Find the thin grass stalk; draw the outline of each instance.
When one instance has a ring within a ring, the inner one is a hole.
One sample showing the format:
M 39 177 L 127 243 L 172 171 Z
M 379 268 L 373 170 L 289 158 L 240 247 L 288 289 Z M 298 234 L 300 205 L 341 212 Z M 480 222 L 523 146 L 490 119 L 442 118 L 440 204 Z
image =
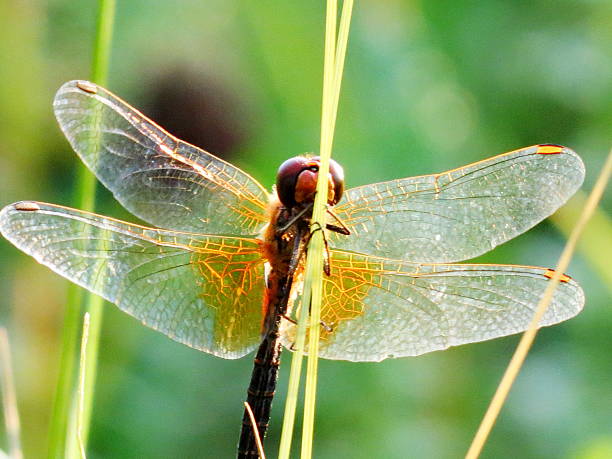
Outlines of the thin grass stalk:
M 312 451 L 316 394 L 316 386 L 318 367 L 318 347 L 323 261 L 323 230 L 325 223 L 325 208 L 327 200 L 329 161 L 331 150 L 331 109 L 333 105 L 333 87 L 335 60 L 337 9 L 337 0 L 328 0 L 327 5 L 325 45 L 323 93 L 321 123 L 320 160 L 317 185 L 317 191 L 314 203 L 311 228 L 321 230 L 314 232 L 309 243 L 306 261 L 304 295 L 301 311 L 303 316 L 307 316 L 310 311 L 308 338 L 308 358 L 306 378 L 301 450 L 301 459 L 308 459 L 312 458 Z
M 612 269 L 610 269 L 610 260 L 612 260 L 612 246 L 609 241 L 612 233 L 612 220 L 603 208 L 597 207 L 578 244 L 578 249 L 582 255 L 601 279 L 610 292 L 612 292 Z M 586 204 L 587 194 L 579 190 L 570 201 L 549 218 L 551 222 L 568 238 L 573 228 L 573 222 L 577 221 Z
M 6 328 L 0 326 L 0 355 L 2 396 L 4 417 L 6 428 L 8 447 L 8 454 L 11 459 L 23 459 L 20 436 L 20 422 L 15 388 L 13 367 L 9 342 Z
M 88 337 L 85 348 L 85 367 L 84 384 L 82 398 L 82 406 L 81 433 L 83 446 L 86 448 L 88 437 L 92 410 L 99 349 L 99 339 L 103 317 L 103 299 L 95 294 L 87 294 L 86 311 L 89 315 Z M 116 0 L 99 0 L 99 7 L 97 25 L 97 32 L 92 65 L 92 77 L 93 81 L 103 86 L 107 86 L 116 4 Z M 89 171 L 87 174 L 94 182 L 90 189 L 95 198 L 96 179 Z
M 79 449 L 81 459 L 86 459 L 86 451 L 83 439 L 83 425 L 84 421 L 83 417 L 84 413 L 84 399 L 86 376 L 86 366 L 87 352 L 86 352 L 89 335 L 90 321 L 90 315 L 87 311 L 84 315 L 82 333 L 79 371 L 78 388 L 77 414 L 76 427 L 78 447 Z
M 326 135 L 321 135 L 321 162 L 317 187 L 317 196 L 313 213 L 313 228 L 325 228 L 327 203 L 327 181 L 335 127 L 337 110 L 347 45 L 349 28 L 353 7 L 353 0 L 348 0 L 343 3 L 339 37 L 335 45 L 334 53 L 332 73 L 325 82 L 332 85 L 327 97 L 327 117 L 322 120 L 327 125 L 326 129 L 322 127 L 322 134 L 326 130 Z M 306 387 L 304 403 L 304 426 L 302 436 L 302 457 L 308 458 L 312 457 L 312 445 L 314 434 L 314 419 L 318 370 L 319 337 L 321 318 L 320 311 L 323 292 L 323 264 L 324 232 L 320 231 L 314 242 L 313 280 L 308 351 L 308 371 L 306 377 Z M 333 41 L 329 39 L 329 46 L 333 47 Z M 335 19 L 332 24 L 335 30 Z
M 288 384 L 288 390 L 286 398 L 281 437 L 279 448 L 279 459 L 289 459 L 290 455 L 292 438 L 294 429 L 296 409 L 304 350 L 306 324 L 306 320 L 298 320 L 298 325 L 296 339 L 294 346 L 295 351 L 292 355 L 290 374 Z
M 83 398 L 83 442 L 86 447 L 90 420 L 98 350 L 98 338 L 101 325 L 103 300 L 98 296 L 84 292 L 80 287 L 72 286 L 69 289 L 62 335 L 62 345 L 59 376 L 50 428 L 49 458 L 75 457 L 79 450 L 74 449 L 76 436 L 74 432 L 69 431 L 70 419 L 74 419 L 75 405 L 74 401 L 76 377 L 76 360 L 78 353 L 78 337 L 80 326 L 81 306 L 90 314 L 90 328 L 86 359 L 87 365 Z M 106 87 L 115 11 L 115 0 L 99 0 L 98 14 L 92 64 L 92 80 Z M 94 211 L 96 188 L 95 176 L 82 164 L 78 172 L 77 184 L 74 202 L 76 207 L 89 211 Z M 67 452 L 68 440 L 72 446 Z
M 327 4 L 322 114 L 319 180 L 317 186 L 317 197 L 315 201 L 313 213 L 313 227 L 320 228 L 324 227 L 327 191 L 327 179 L 340 85 L 353 1 L 344 1 L 340 29 L 340 40 L 336 42 L 335 34 L 336 30 L 337 1 L 331 0 Z M 314 405 L 316 398 L 316 384 L 318 343 L 323 260 L 323 250 L 324 246 L 321 231 L 316 231 L 313 236 L 309 246 L 301 312 L 310 309 L 311 315 L 309 346 L 309 378 L 307 382 L 306 406 L 311 405 L 305 412 L 302 451 L 302 458 L 310 457 L 312 453 L 312 437 L 314 421 Z M 284 459 L 289 457 L 294 424 L 306 333 L 307 314 L 300 314 L 295 345 L 296 351 L 293 355 L 279 453 L 279 458 Z
M 330 153 L 333 142 L 333 134 L 335 129 L 341 84 L 342 80 L 350 27 L 354 2 L 351 0 L 345 0 L 343 4 L 338 34 L 337 45 L 335 55 L 335 59 L 334 78 L 332 92 L 333 99 L 332 103 L 331 114 L 332 118 L 330 124 L 331 130 Z
M 322 245 L 316 242 L 322 236 L 318 230 L 313 235 L 309 244 L 306 264 L 304 285 L 303 289 L 295 343 L 295 351 L 292 357 L 292 361 L 281 441 L 279 452 L 279 458 L 284 459 L 288 458 L 295 419 L 295 415 L 304 351 L 308 318 L 308 312 L 312 296 L 312 287 L 318 277 L 321 282 L 322 260 Z M 336 0 L 327 0 L 325 45 L 324 60 L 321 133 L 320 167 L 319 171 L 316 196 L 313 211 L 312 223 L 317 222 L 315 212 L 320 211 L 321 203 L 320 196 L 327 197 L 327 174 L 323 170 L 323 166 L 329 168 L 329 155 L 324 159 L 323 145 L 326 145 L 326 140 L 329 125 L 328 120 L 328 108 L 333 79 L 333 75 L 337 4 Z M 320 183 L 325 183 L 325 190 L 323 194 L 319 193 L 319 187 Z M 302 450 L 302 458 L 309 457 Z M 304 425 L 309 422 L 304 414 Z M 315 256 L 317 252 L 321 260 L 317 260 Z M 316 269 L 316 265 L 320 265 L 318 274 Z
M 313 229 L 325 228 L 327 203 L 329 160 L 331 156 L 338 103 L 351 15 L 353 2 L 349 0 L 343 3 L 339 37 L 337 41 L 335 36 L 337 8 L 337 3 L 334 1 L 328 11 L 328 25 L 326 33 L 326 56 L 325 68 L 326 72 L 325 84 L 329 86 L 329 90 L 324 95 L 322 120 L 322 129 L 320 153 L 320 163 L 316 197 L 313 210 Z M 308 353 L 308 363 L 305 392 L 304 420 L 302 438 L 302 458 L 311 458 L 314 433 L 314 423 L 316 400 L 316 390 L 318 371 L 318 359 L 320 324 L 320 308 L 322 300 L 324 232 L 318 230 L 309 248 L 307 263 L 312 255 L 312 265 L 307 267 L 306 275 L 308 276 L 308 268 L 312 269 L 312 299 L 310 303 L 310 319 Z
M 248 414 L 254 434 L 258 453 L 259 455 L 259 459 L 266 459 L 266 458 L 261 439 L 261 437 L 254 414 L 248 402 L 244 402 L 244 407 Z
M 528 328 L 523 335 L 498 387 L 468 451 L 465 459 L 476 459 L 480 454 L 513 384 L 523 364 L 536 336 L 541 318 L 543 317 L 563 274 L 567 269 L 579 238 L 583 230 L 596 208 L 598 203 L 601 198 L 612 173 L 612 151 L 611 149 L 605 164 L 578 220 L 575 225 L 562 253 L 553 275 L 537 307 L 533 318 Z
M 68 426 L 70 415 L 76 362 L 75 358 L 79 329 L 80 307 L 83 297 L 82 289 L 74 284 L 69 284 L 66 305 L 64 312 L 64 322 L 62 332 L 59 372 L 49 430 L 49 438 L 48 457 L 52 459 L 62 459 L 65 455 Z

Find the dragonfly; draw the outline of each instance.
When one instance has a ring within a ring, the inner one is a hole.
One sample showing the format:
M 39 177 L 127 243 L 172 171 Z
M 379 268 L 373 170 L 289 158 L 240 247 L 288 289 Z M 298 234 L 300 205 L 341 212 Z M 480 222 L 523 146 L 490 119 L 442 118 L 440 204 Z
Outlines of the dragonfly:
M 272 193 L 238 167 L 175 137 L 103 87 L 87 81 L 68 81 L 58 90 L 52 107 L 61 129 L 80 158 L 126 209 L 153 226 L 139 225 L 59 205 L 29 201 L 7 205 L 0 213 L 0 232 L 17 247 L 61 275 L 113 303 L 139 321 L 181 343 L 225 359 L 235 359 L 257 350 L 247 398 L 262 438 L 267 430 L 282 348 L 294 348 L 299 299 L 319 165 L 318 156 L 298 156 L 282 163 Z M 361 362 L 416 355 L 525 331 L 554 270 L 542 267 L 495 264 L 456 263 L 476 257 L 527 230 L 551 214 L 571 197 L 584 180 L 584 164 L 569 147 L 540 143 L 445 172 L 376 183 L 345 190 L 343 169 L 333 160 L 330 169 L 325 231 L 327 244 L 320 331 L 320 358 Z M 576 315 L 584 305 L 584 293 L 577 283 L 565 273 L 540 326 L 553 325 Z M 255 432 L 245 410 L 237 457 L 257 457 Z

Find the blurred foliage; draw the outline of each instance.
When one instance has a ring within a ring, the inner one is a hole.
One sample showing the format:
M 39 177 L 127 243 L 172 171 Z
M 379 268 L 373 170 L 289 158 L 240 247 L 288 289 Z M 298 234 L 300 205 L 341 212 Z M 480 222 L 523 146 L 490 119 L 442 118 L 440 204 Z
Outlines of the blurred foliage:
M 611 144 L 612 103 L 612 3 L 603 1 L 475 1 L 435 2 L 361 0 L 357 2 L 340 105 L 334 156 L 344 165 L 349 186 L 444 170 L 527 145 L 550 142 L 568 145 L 581 154 L 588 168 L 585 189 L 589 190 Z M 323 2 L 134 0 L 119 2 L 109 88 L 181 135 L 222 155 L 270 186 L 277 167 L 287 156 L 318 149 L 324 24 Z M 252 365 L 250 357 L 228 362 L 187 348 L 147 329 L 109 305 L 105 321 L 89 457 L 232 457 L 237 440 L 243 400 Z M 419 357 L 368 364 L 322 361 L 315 443 L 316 457 L 462 457 L 518 339 L 511 337 Z M 50 108 L 54 91 L 66 80 L 88 77 L 96 2 L 57 0 L 45 2 L 7 0 L 0 7 L 0 205 L 25 198 L 69 204 L 77 159 L 57 127 Z M 610 457 L 612 439 L 611 318 L 607 276 L 579 253 L 569 271 L 584 287 L 588 299 L 584 313 L 567 323 L 542 331 L 482 457 L 585 458 Z M 0 239 L 0 314 L 12 341 L 26 457 L 42 457 L 57 372 L 59 328 L 66 287 L 64 281 Z M 549 223 L 544 224 L 483 257 L 481 261 L 554 266 L 565 240 Z M 268 441 L 270 457 L 275 455 L 290 355 L 286 353 Z M 106 192 L 100 192 L 99 212 L 134 221 Z M 611 200 L 609 193 L 601 207 L 609 213 Z

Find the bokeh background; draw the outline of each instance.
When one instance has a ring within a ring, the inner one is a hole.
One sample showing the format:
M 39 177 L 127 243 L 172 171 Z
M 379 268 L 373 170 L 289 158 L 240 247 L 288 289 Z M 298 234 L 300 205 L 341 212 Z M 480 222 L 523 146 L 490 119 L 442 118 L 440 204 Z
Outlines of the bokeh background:
M 582 155 L 588 171 L 584 188 L 589 191 L 612 143 L 612 3 L 608 1 L 356 1 L 333 156 L 344 165 L 349 187 L 399 177 L 442 171 L 523 146 L 551 142 L 570 146 Z M 118 3 L 109 88 L 180 137 L 225 157 L 267 185 L 272 185 L 277 165 L 291 155 L 318 150 L 324 27 L 324 2 L 127 0 Z M 228 362 L 184 347 L 148 329 L 110 305 L 105 309 L 98 382 L 89 452 L 89 458 L 233 457 L 252 358 Z M 517 342 L 516 336 L 417 357 L 372 364 L 321 361 L 315 457 L 462 458 Z M 587 291 L 585 312 L 568 322 L 541 332 L 482 457 L 563 458 L 612 458 L 612 310 L 610 306 L 610 272 L 580 251 L 568 271 Z M 96 1 L 0 1 L 0 205 L 27 198 L 70 205 L 78 160 L 56 126 L 51 107 L 54 91 L 66 80 L 89 77 Z M 0 239 L 0 320 L 10 329 L 26 457 L 43 457 L 56 379 L 66 282 Z M 554 224 L 546 222 L 485 256 L 480 261 L 554 266 L 566 239 Z M 276 456 L 290 357 L 286 352 L 267 445 L 270 457 Z M 135 221 L 102 189 L 97 210 L 112 216 Z M 595 252 L 610 253 L 610 238 Z M 611 211 L 609 193 L 601 209 Z

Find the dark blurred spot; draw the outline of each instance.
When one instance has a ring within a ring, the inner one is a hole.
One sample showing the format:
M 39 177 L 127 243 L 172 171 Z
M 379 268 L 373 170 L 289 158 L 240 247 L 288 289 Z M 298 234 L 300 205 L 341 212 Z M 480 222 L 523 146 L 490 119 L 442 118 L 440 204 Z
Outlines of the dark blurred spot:
M 220 83 L 184 70 L 176 70 L 162 75 L 153 84 L 151 99 L 145 112 L 158 124 L 175 136 L 185 141 L 198 146 L 226 160 L 241 146 L 247 136 L 244 126 L 238 114 L 243 112 L 236 97 Z

